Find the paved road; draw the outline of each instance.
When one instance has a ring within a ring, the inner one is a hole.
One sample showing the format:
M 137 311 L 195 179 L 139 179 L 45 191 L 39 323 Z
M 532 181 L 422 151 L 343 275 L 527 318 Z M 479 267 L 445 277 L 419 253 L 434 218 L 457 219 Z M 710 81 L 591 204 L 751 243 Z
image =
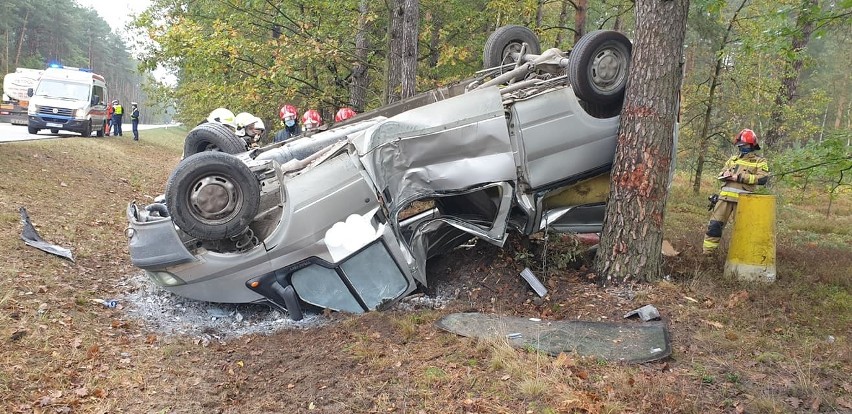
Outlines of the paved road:
M 0 143 L 22 141 L 41 139 L 48 139 L 68 137 L 80 137 L 80 134 L 60 130 L 59 134 L 53 134 L 48 130 L 42 130 L 36 135 L 29 134 L 26 126 L 18 125 L 12 125 L 8 123 L 0 123 Z M 123 138 L 129 137 L 132 138 L 132 134 L 130 124 L 124 124 Z M 163 127 L 166 125 L 154 125 L 140 124 L 138 129 L 143 130 Z

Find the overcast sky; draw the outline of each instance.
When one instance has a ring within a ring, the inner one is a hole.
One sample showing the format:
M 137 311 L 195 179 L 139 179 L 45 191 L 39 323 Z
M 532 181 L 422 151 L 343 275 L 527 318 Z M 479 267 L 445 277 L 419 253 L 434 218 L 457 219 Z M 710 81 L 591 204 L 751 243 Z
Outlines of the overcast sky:
M 125 32 L 124 27 L 131 21 L 131 15 L 140 13 L 151 4 L 150 0 L 75 0 L 79 5 L 85 8 L 90 8 L 96 10 L 101 17 L 116 31 L 121 33 Z
M 133 53 L 132 48 L 134 42 L 130 41 L 130 35 L 126 27 L 134 16 L 145 10 L 150 4 L 151 0 L 75 0 L 81 7 L 93 9 L 112 27 L 113 31 L 126 40 L 128 49 Z M 164 69 L 159 69 L 154 72 L 154 76 L 161 81 L 174 86 L 176 81 L 173 75 L 169 74 Z

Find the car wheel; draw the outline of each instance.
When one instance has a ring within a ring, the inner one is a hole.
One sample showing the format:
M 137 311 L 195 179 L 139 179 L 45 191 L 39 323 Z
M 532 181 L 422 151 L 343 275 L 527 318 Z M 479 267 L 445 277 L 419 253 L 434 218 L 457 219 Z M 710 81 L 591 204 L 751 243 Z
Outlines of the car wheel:
M 28 126 L 28 133 L 31 134 L 37 134 L 39 131 L 39 129 L 31 127 Z
M 244 140 L 236 136 L 234 132 L 228 127 L 222 124 L 212 122 L 208 122 L 197 126 L 190 131 L 185 140 L 184 151 L 184 158 L 201 152 L 210 151 L 217 151 L 229 154 L 236 154 L 246 151 L 246 145 Z
M 100 126 L 100 127 L 96 132 L 96 137 L 103 137 L 106 125 L 106 124 L 105 120 Z
M 52 129 L 49 131 L 53 134 L 58 134 L 59 130 L 57 129 Z
M 91 121 L 89 121 L 81 133 L 82 136 L 85 137 L 91 137 L 92 130 L 92 126 Z
M 258 211 L 260 199 L 260 187 L 256 177 L 244 163 L 234 156 L 220 152 L 207 151 L 192 155 L 181 161 L 167 181 L 166 202 L 174 223 L 189 235 L 204 240 L 219 240 L 239 235 L 246 230 Z
M 514 62 L 515 60 L 510 54 L 520 52 L 523 43 L 527 43 L 529 47 L 526 52 L 532 54 L 541 54 L 541 49 L 540 44 L 536 35 L 529 29 L 523 26 L 511 25 L 499 27 L 488 38 L 485 44 L 483 54 L 483 62 L 484 68 L 491 68 Z
M 614 31 L 599 30 L 591 32 L 581 38 L 575 45 L 569 56 L 568 79 L 577 97 L 592 104 L 601 104 L 606 105 L 619 102 L 623 97 L 627 81 L 632 49 L 632 45 L 624 34 Z

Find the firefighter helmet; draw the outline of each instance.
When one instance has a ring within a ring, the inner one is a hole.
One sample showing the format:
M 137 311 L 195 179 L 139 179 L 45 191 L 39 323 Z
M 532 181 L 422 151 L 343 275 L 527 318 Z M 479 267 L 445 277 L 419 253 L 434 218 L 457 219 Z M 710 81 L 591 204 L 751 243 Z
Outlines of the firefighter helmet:
M 322 119 L 318 111 L 311 109 L 304 113 L 301 120 L 305 130 L 309 131 L 318 128 L 322 123 Z
M 279 112 L 279 116 L 282 121 L 285 121 L 285 118 L 291 117 L 295 120 L 298 116 L 297 110 L 294 106 L 289 104 L 284 104 L 281 108 Z
M 235 127 L 235 117 L 233 113 L 229 110 L 225 108 L 220 107 L 212 111 L 207 118 L 207 122 L 215 122 L 230 126 L 231 127 Z
M 348 107 L 343 107 L 338 110 L 335 116 L 335 122 L 341 122 L 345 120 L 355 116 L 356 112 L 352 109 Z
M 755 150 L 759 150 L 760 148 L 759 144 L 758 144 L 756 135 L 753 130 L 749 129 L 744 129 L 740 131 L 734 143 L 738 146 L 747 145 L 751 145 Z
M 243 112 L 236 115 L 234 119 L 236 127 L 236 134 L 239 136 L 245 136 L 247 133 L 247 127 L 255 123 L 257 118 L 251 114 L 246 112 Z

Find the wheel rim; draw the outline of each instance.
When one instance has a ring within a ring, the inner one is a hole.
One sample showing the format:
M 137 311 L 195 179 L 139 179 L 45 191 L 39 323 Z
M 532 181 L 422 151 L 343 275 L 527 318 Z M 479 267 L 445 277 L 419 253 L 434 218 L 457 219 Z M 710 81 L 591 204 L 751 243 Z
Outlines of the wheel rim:
M 199 152 L 210 151 L 222 152 L 219 146 L 215 144 L 210 142 L 205 142 L 207 143 L 202 144 Z
M 595 88 L 604 92 L 610 92 L 619 89 L 626 77 L 628 62 L 626 52 L 619 47 L 608 46 L 601 49 L 597 52 L 589 69 L 590 78 Z
M 517 61 L 513 56 L 513 54 L 518 54 L 521 52 L 523 44 L 519 42 L 514 42 L 508 44 L 503 50 L 502 56 L 501 65 L 504 65 L 509 63 L 513 63 Z
M 191 214 L 199 220 L 212 225 L 225 223 L 237 215 L 242 198 L 242 193 L 239 187 L 234 184 L 228 176 L 217 175 L 203 177 L 195 181 L 188 195 L 188 202 Z

